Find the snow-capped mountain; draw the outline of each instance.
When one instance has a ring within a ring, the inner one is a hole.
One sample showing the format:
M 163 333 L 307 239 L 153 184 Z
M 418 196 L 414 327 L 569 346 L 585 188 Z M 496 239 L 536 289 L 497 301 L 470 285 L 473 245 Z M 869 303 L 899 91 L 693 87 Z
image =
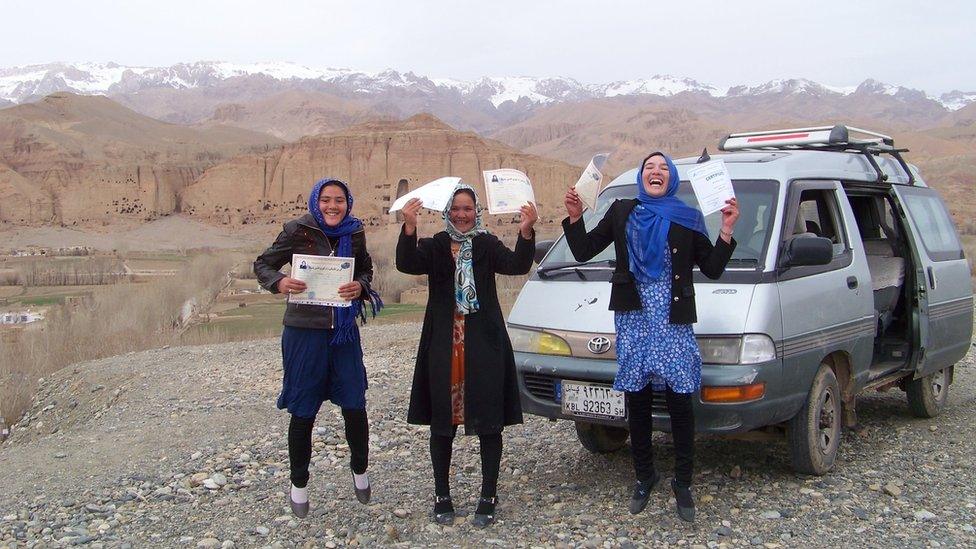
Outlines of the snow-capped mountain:
M 684 92 L 702 93 L 715 97 L 766 96 L 776 94 L 806 94 L 820 96 L 863 94 L 884 94 L 907 100 L 927 97 L 942 104 L 946 109 L 956 110 L 976 101 L 976 92 L 953 91 L 937 98 L 928 96 L 921 91 L 879 82 L 870 79 L 855 87 L 829 86 L 804 79 L 780 79 L 756 85 L 738 85 L 722 88 L 687 78 L 663 75 L 605 84 L 584 84 L 570 78 L 486 77 L 476 81 L 449 79 L 434 79 L 393 70 L 372 73 L 348 69 L 312 68 L 293 63 L 277 62 L 242 64 L 204 61 L 178 64 L 167 67 L 144 67 L 124 66 L 113 63 L 57 63 L 0 69 L 0 99 L 18 103 L 59 91 L 87 94 L 117 95 L 162 88 L 185 89 L 214 87 L 246 78 L 265 78 L 285 86 L 290 83 L 328 85 L 343 93 L 368 95 L 396 91 L 431 95 L 441 93 L 456 94 L 462 101 L 488 101 L 497 108 L 509 101 L 514 103 L 543 104 L 606 97 L 648 95 L 669 97 Z

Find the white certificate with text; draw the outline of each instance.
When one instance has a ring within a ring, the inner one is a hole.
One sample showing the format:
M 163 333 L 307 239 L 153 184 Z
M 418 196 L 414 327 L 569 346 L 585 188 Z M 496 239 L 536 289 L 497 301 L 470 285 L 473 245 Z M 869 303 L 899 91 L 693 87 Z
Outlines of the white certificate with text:
M 610 153 L 601 153 L 593 156 L 587 167 L 581 175 L 574 188 L 585 205 L 591 209 L 595 209 L 597 199 L 603 179 L 602 169 Z
M 512 169 L 500 169 L 498 170 L 483 171 L 488 210 L 490 214 L 504 214 L 520 212 L 521 207 L 530 202 L 535 203 L 534 191 L 528 177 L 520 171 Z
M 706 216 L 720 210 L 726 206 L 726 200 L 735 197 L 730 176 L 723 160 L 713 160 L 689 168 L 687 173 L 703 215 Z
M 452 198 L 454 190 L 462 179 L 458 177 L 442 177 L 426 184 L 402 196 L 394 201 L 390 208 L 389 212 L 395 212 L 402 209 L 411 198 L 420 198 L 422 202 L 422 207 L 434 210 L 439 212 L 443 211 L 447 204 Z
M 351 302 L 339 297 L 338 288 L 343 285 L 352 281 L 354 270 L 355 259 L 347 257 L 325 256 L 298 254 L 293 254 L 291 265 L 291 277 L 305 282 L 306 290 L 301 293 L 288 295 L 289 303 L 325 306 L 344 307 L 351 307 Z

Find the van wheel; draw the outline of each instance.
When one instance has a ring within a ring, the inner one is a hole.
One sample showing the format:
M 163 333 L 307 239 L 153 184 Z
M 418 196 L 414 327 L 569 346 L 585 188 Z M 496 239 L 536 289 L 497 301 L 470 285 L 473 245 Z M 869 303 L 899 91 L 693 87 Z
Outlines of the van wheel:
M 840 444 L 842 424 L 840 390 L 835 374 L 827 365 L 822 363 L 812 383 L 811 389 L 803 408 L 789 421 L 788 436 L 793 467 L 797 472 L 815 475 L 823 475 L 832 468 Z
M 940 414 L 947 401 L 949 388 L 948 379 L 945 368 L 911 381 L 906 385 L 906 390 L 909 407 L 913 415 L 920 418 L 933 418 Z
M 587 450 L 593 453 L 605 454 L 614 452 L 622 448 L 625 444 L 629 434 L 628 429 L 607 426 L 599 424 L 577 421 L 575 423 L 577 436 L 582 446 Z

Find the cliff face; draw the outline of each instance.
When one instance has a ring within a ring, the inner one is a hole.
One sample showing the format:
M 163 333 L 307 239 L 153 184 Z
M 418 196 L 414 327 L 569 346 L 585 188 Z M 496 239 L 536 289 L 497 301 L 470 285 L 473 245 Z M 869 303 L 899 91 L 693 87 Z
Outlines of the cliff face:
M 523 171 L 532 180 L 542 215 L 558 215 L 566 188 L 576 182 L 581 168 L 569 164 L 522 153 L 499 142 L 484 139 L 473 133 L 457 131 L 428 115 L 419 115 L 402 122 L 373 122 L 328 135 L 304 139 L 267 153 L 243 155 L 205 171 L 198 181 L 188 187 L 182 196 L 183 212 L 218 222 L 266 222 L 304 211 L 309 189 L 316 180 L 331 176 L 349 183 L 355 198 L 355 213 L 369 223 L 380 224 L 392 221 L 387 209 L 397 196 L 442 176 L 458 176 L 484 194 L 481 171 L 506 167 Z
M 147 220 L 179 210 L 179 193 L 206 169 L 235 154 L 278 141 L 272 137 L 238 129 L 222 128 L 197 129 L 168 124 L 137 114 L 104 97 L 87 97 L 59 92 L 36 103 L 22 105 L 0 111 L 0 195 L 4 203 L 0 208 L 0 221 L 23 225 L 54 224 L 70 225 L 107 223 L 123 219 Z

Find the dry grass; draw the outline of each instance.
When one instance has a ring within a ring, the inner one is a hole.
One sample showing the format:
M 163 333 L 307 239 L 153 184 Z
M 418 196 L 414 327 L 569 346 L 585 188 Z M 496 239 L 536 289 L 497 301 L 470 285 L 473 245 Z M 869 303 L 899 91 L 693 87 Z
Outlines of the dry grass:
M 29 405 L 38 380 L 69 364 L 169 344 L 178 340 L 178 320 L 183 303 L 192 298 L 206 308 L 226 281 L 226 275 L 235 260 L 228 256 L 201 255 L 193 258 L 179 276 L 161 278 L 145 284 L 122 284 L 100 288 L 81 306 L 63 305 L 49 308 L 43 326 L 21 331 L 18 336 L 5 339 L 0 347 L 0 415 L 12 423 Z
M 367 247 L 373 262 L 373 287 L 381 296 L 385 302 L 392 303 L 399 302 L 400 292 L 413 287 L 426 285 L 426 277 L 407 275 L 397 271 L 395 264 L 395 252 L 400 230 L 399 226 L 373 228 L 367 236 Z
M 19 263 L 13 268 L 18 274 L 19 282 L 28 286 L 68 286 L 116 284 L 125 277 L 122 262 L 114 258 L 98 257 L 92 257 L 84 259 L 76 260 L 46 258 L 30 259 Z

